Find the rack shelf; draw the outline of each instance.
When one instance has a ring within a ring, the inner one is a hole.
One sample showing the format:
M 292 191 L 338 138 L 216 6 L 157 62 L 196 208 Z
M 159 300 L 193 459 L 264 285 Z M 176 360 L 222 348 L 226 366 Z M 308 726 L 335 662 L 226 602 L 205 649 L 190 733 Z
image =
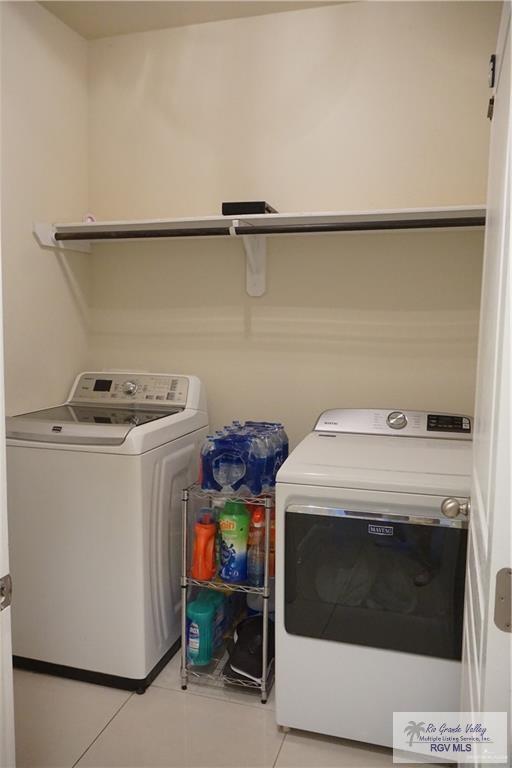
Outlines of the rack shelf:
M 229 657 L 226 650 L 222 648 L 222 651 L 215 655 L 210 665 L 202 669 L 198 667 L 188 667 L 187 673 L 189 680 L 195 684 L 202 684 L 215 687 L 222 688 L 226 685 L 230 685 L 252 690 L 256 692 L 261 691 L 261 683 L 248 679 L 244 679 L 240 677 L 231 677 L 223 673 L 224 667 Z M 274 673 L 274 659 L 269 666 L 266 683 L 266 690 L 270 691 L 273 683 Z
M 237 592 L 247 594 L 264 595 L 264 587 L 255 587 L 243 584 L 237 584 L 221 581 L 220 579 L 206 581 L 185 577 L 186 585 L 217 590 L 225 592 Z
M 41 223 L 34 224 L 34 233 L 41 246 L 89 252 L 93 243 L 158 239 L 206 238 L 217 237 L 241 237 L 245 249 L 247 268 L 246 284 L 249 295 L 260 296 L 265 292 L 266 250 L 266 236 L 415 230 L 465 228 L 480 228 L 485 226 L 485 206 L 453 206 L 448 207 L 363 211 L 283 214 L 281 213 L 143 220 L 45 224 Z
M 189 682 L 199 683 L 216 686 L 232 685 L 261 692 L 261 702 L 266 702 L 273 682 L 274 671 L 273 664 L 273 655 L 269 660 L 269 600 L 271 595 L 270 586 L 270 544 L 271 510 L 274 503 L 273 493 L 268 492 L 258 497 L 203 491 L 197 483 L 183 490 L 182 503 L 182 569 L 181 586 L 182 608 L 181 669 L 181 688 L 186 689 Z M 194 579 L 190 575 L 193 522 L 198 512 L 203 511 L 206 504 L 212 513 L 228 500 L 243 501 L 247 506 L 256 505 L 265 509 L 265 563 L 262 587 L 253 587 L 249 584 L 224 582 L 219 577 L 209 580 Z M 262 651 L 261 662 L 262 676 L 261 680 L 254 680 L 248 677 L 226 675 L 224 671 L 230 655 L 228 650 L 232 647 L 233 630 L 240 615 L 237 611 L 230 619 L 230 627 L 225 627 L 224 644 L 213 652 L 211 660 L 204 666 L 197 666 L 190 663 L 187 654 L 187 607 L 192 587 L 221 591 L 227 594 L 240 593 L 247 595 L 260 595 L 262 603 Z

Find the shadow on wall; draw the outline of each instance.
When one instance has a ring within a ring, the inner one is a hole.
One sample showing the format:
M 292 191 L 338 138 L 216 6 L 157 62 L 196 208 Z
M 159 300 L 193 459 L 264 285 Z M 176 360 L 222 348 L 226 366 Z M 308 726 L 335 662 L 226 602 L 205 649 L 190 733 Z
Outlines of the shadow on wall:
M 70 295 L 85 334 L 90 332 L 89 304 L 90 298 L 89 294 L 90 284 L 89 270 L 84 267 L 84 257 L 68 251 L 60 250 L 55 250 L 57 259 Z
M 241 242 L 222 240 L 96 245 L 93 260 L 91 365 L 195 372 L 203 377 L 209 390 L 214 424 L 236 417 L 277 417 L 291 423 L 290 431 L 300 437 L 320 410 L 328 407 L 378 405 L 472 410 L 483 238 L 482 232 L 418 232 L 268 239 L 267 294 L 257 299 L 245 294 L 245 260 Z
M 245 292 L 245 259 L 241 242 L 212 240 L 95 246 L 93 261 L 92 330 L 95 335 L 118 335 L 122 337 L 166 337 L 178 344 L 182 341 L 198 347 L 215 342 L 227 344 L 305 346 L 334 352 L 339 344 L 367 354 L 369 347 L 412 345 L 418 354 L 435 344 L 441 355 L 452 343 L 473 346 L 478 324 L 482 238 L 479 232 L 377 234 L 268 239 L 269 252 L 266 296 L 251 299 Z

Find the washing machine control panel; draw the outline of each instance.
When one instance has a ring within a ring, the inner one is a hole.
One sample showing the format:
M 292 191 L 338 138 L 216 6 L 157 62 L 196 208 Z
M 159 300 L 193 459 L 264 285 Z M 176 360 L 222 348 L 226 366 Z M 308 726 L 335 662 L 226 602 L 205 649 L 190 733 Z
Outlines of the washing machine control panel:
M 465 440 L 471 440 L 472 426 L 472 421 L 470 417 L 465 415 L 414 411 L 373 409 L 336 409 L 323 412 L 315 425 L 315 431 L 325 432 L 365 434 L 399 435 L 408 437 L 443 438 Z
M 102 373 L 85 373 L 80 376 L 69 401 L 82 404 L 86 403 L 118 405 L 158 406 L 162 411 L 167 407 L 186 407 L 189 383 L 187 377 L 160 374 Z

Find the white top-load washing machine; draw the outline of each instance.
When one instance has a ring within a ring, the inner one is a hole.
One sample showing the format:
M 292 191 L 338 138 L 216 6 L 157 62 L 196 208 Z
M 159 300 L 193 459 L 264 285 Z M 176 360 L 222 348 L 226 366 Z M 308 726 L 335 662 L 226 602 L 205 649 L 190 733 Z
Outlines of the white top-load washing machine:
M 278 724 L 376 744 L 392 746 L 393 712 L 459 711 L 463 610 L 471 461 L 471 420 L 466 416 L 430 413 L 375 410 L 334 410 L 323 413 L 312 432 L 295 449 L 278 473 L 276 491 L 276 712 Z
M 181 490 L 197 479 L 199 450 L 207 431 L 208 419 L 204 387 L 196 376 L 122 372 L 86 372 L 77 376 L 66 404 L 6 419 L 10 556 L 13 580 L 13 649 L 17 666 L 124 688 L 143 691 L 178 647 L 180 632 L 180 586 Z

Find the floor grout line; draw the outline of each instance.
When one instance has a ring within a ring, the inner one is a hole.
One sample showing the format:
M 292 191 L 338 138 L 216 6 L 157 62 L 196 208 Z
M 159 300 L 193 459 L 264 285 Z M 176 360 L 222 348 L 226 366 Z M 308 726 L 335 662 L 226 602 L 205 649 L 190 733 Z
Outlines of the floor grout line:
M 100 731 L 79 757 L 73 764 L 71 768 L 75 768 L 81 760 L 107 728 L 131 699 L 135 693 L 130 693 L 122 704 L 118 708 L 102 729 Z
M 283 737 L 276 757 L 272 768 L 276 768 L 277 764 L 279 758 L 285 742 L 285 740 L 288 734 L 285 732 L 284 734 L 283 732 Z

